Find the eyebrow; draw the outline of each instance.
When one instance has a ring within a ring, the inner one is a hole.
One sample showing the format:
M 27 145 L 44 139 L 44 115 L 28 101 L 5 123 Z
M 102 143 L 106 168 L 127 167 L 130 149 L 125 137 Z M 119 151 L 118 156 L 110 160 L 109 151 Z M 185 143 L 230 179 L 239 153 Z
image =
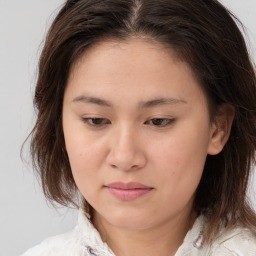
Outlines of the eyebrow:
M 173 98 L 156 98 L 156 99 L 141 103 L 139 106 L 141 107 L 139 108 L 148 108 L 160 105 L 171 104 L 179 104 L 183 103 L 186 104 L 187 102 L 185 100 Z
M 144 102 L 142 102 L 139 104 L 139 108 L 149 108 L 160 105 L 171 104 L 179 104 L 184 103 L 184 104 L 188 103 L 184 100 L 175 98 L 158 98 Z M 71 101 L 74 102 L 90 103 L 95 104 L 100 106 L 104 106 L 111 107 L 114 106 L 109 102 L 100 98 L 94 97 L 87 97 L 82 95 L 77 97 L 76 97 Z
M 79 97 L 75 97 L 72 101 L 73 102 L 77 102 L 90 103 L 102 106 L 112 107 L 112 104 L 105 100 L 98 98 L 94 97 L 78 96 Z

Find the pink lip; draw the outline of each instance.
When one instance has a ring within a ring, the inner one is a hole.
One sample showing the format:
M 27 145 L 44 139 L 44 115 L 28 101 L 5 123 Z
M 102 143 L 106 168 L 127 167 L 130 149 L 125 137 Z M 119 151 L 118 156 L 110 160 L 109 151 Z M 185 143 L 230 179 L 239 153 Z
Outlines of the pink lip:
M 115 196 L 116 198 L 121 200 L 124 201 L 129 201 L 134 200 L 146 194 L 152 190 L 153 188 L 147 186 L 136 182 L 122 183 L 124 182 L 114 182 L 116 183 L 107 184 L 109 185 L 105 186 L 111 194 Z

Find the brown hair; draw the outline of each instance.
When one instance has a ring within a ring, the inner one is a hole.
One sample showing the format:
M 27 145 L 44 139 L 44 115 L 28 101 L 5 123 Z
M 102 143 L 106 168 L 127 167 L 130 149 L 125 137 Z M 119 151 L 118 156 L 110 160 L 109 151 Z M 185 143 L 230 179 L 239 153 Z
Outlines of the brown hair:
M 202 178 L 198 188 L 195 200 L 195 208 L 197 212 L 207 215 L 209 220 L 209 227 L 207 237 L 209 238 L 217 231 L 220 220 L 229 216 L 228 226 L 231 227 L 238 223 L 255 231 L 256 225 L 256 216 L 248 203 L 246 194 L 252 165 L 255 161 L 256 139 L 256 81 L 254 69 L 250 61 L 244 39 L 237 25 L 238 19 L 216 0 L 69 0 L 64 5 L 55 19 L 48 33 L 39 63 L 39 72 L 35 94 L 34 103 L 38 112 L 37 122 L 32 132 L 31 150 L 34 166 L 40 176 L 44 193 L 48 199 L 67 206 L 71 203 L 77 206 L 75 196 L 78 191 L 72 175 L 67 153 L 63 150 L 64 140 L 62 128 L 62 105 L 65 88 L 71 67 L 84 52 L 97 42 L 109 39 L 118 40 L 125 40 L 131 37 L 147 37 L 154 41 L 167 45 L 176 51 L 181 59 L 189 63 L 205 91 L 210 103 L 210 113 L 212 118 L 221 104 L 226 103 L 232 105 L 235 110 L 235 116 L 229 140 L 221 153 L 215 156 L 208 156 Z

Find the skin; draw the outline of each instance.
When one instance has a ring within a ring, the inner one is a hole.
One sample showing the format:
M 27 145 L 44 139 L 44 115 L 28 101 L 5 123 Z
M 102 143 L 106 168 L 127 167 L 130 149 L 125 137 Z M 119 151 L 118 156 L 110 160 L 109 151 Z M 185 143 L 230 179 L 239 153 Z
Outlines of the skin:
M 95 226 L 116 255 L 122 256 L 141 255 L 156 255 L 167 256 L 174 255 L 194 221 L 196 217 L 193 207 L 195 192 L 201 178 L 207 154 L 219 154 L 227 140 L 232 120 L 226 112 L 211 124 L 206 97 L 188 64 L 178 59 L 173 51 L 157 43 L 147 42 L 141 39 L 129 39 L 131 40 L 116 42 L 112 41 L 100 42 L 87 51 L 72 68 L 64 95 L 63 108 L 63 127 L 66 147 L 75 181 L 80 192 L 94 209 L 93 220 Z M 138 182 L 151 188 L 150 192 L 134 200 L 128 201 L 119 200 L 110 193 L 105 185 L 116 181 L 129 182 Z

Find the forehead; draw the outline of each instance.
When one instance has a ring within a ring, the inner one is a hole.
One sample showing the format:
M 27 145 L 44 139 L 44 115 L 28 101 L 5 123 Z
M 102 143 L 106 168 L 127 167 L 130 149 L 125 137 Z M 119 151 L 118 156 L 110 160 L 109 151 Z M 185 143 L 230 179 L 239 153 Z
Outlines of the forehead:
M 141 96 L 142 100 L 148 100 L 143 98 L 152 98 L 157 97 L 161 98 L 166 94 L 171 94 L 170 97 L 182 98 L 187 95 L 191 95 L 196 91 L 202 93 L 199 84 L 190 66 L 185 62 L 179 59 L 177 54 L 173 49 L 169 48 L 162 44 L 150 41 L 149 42 L 139 39 L 132 39 L 128 41 L 106 41 L 97 43 L 87 50 L 73 66 L 69 77 L 68 86 L 69 91 L 73 91 L 75 93 L 92 92 L 97 96 L 101 96 L 102 92 L 108 98 L 114 97 L 113 93 L 118 96 L 126 97 L 131 92 L 130 97 Z
M 109 61 L 114 61 L 113 64 L 117 63 L 120 64 L 130 64 L 136 61 L 140 61 L 144 64 L 148 61 L 152 64 L 157 63 L 153 60 L 158 60 L 158 64 L 165 62 L 176 61 L 181 61 L 174 49 L 169 46 L 159 42 L 153 40 L 149 38 L 131 38 L 128 40 L 112 40 L 100 41 L 90 46 L 80 57 L 72 66 L 71 73 L 78 69 L 80 65 L 89 64 L 90 66 L 94 64 L 99 64 L 103 64 Z M 97 63 L 97 61 L 101 62 L 102 63 Z

